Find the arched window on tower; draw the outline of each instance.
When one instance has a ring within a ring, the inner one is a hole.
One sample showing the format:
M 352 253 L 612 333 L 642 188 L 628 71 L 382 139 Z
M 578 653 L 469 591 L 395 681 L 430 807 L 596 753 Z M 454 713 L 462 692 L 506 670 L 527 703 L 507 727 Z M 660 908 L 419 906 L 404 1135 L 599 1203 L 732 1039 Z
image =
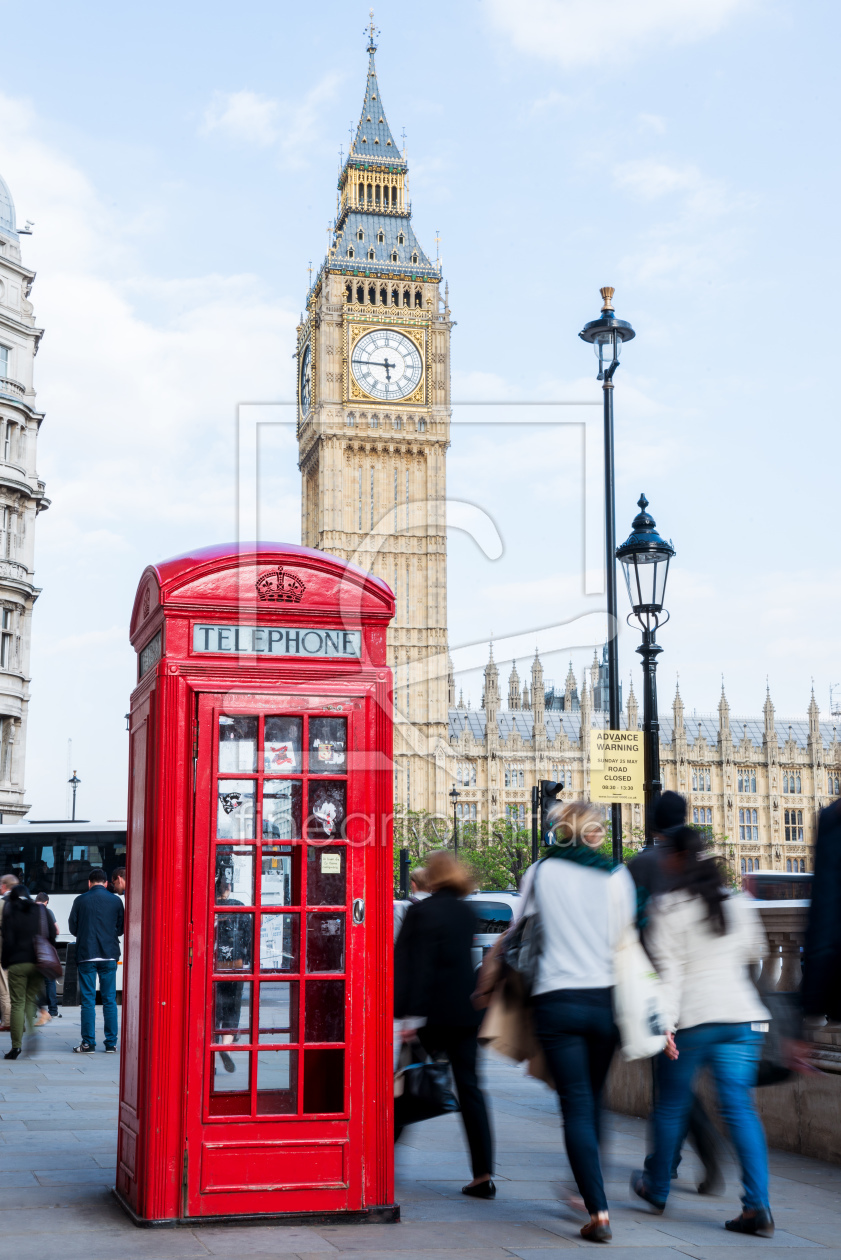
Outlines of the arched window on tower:
M 369 304 L 374 305 L 376 304 L 376 292 L 374 284 L 368 286 L 368 298 Z
M 399 245 L 405 244 L 405 238 L 404 233 L 400 232 L 397 239 Z
M 357 303 L 360 305 L 364 303 L 364 286 L 360 283 L 357 287 Z
M 399 291 L 396 287 L 392 289 L 391 296 L 391 305 L 394 307 L 399 307 Z
M 384 233 L 380 230 L 377 237 L 378 243 L 384 243 Z
M 360 183 L 359 188 L 359 195 L 357 199 L 357 204 L 361 206 L 365 199 L 365 185 Z
M 395 264 L 398 260 L 398 252 L 394 249 L 391 254 L 391 261 Z
M 352 284 L 348 281 L 345 286 L 345 300 L 351 303 L 353 294 L 352 291 Z
M 416 265 L 418 264 L 419 258 L 417 252 L 412 252 L 412 263 Z
M 398 191 L 396 186 L 391 189 L 391 203 L 393 208 L 397 208 L 398 198 Z
M 415 308 L 422 308 L 422 293 L 420 289 L 415 290 Z
M 350 259 L 354 258 L 355 254 L 354 248 L 352 245 L 348 247 L 347 256 Z
M 409 288 L 403 290 L 403 306 L 407 307 L 411 306 L 411 294 Z
M 375 252 L 373 248 L 369 248 L 368 253 L 368 261 L 375 261 Z
M 360 242 L 364 240 L 364 232 L 362 228 L 359 228 L 357 232 L 357 238 Z
M 371 183 L 367 183 L 367 203 L 372 205 L 373 199 L 373 188 Z
M 378 182 L 375 186 L 375 204 L 380 206 L 381 202 L 381 186 Z
M 388 298 L 387 289 L 384 285 L 380 287 L 379 296 L 381 305 L 386 306 L 388 305 Z
M 746 859 L 741 857 L 741 873 L 746 873 Z

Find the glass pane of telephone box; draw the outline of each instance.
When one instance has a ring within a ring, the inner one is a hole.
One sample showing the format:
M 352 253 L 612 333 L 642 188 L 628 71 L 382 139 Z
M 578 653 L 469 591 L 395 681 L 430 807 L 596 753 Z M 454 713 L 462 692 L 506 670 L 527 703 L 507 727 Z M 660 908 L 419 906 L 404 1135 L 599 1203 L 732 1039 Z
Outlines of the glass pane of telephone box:
M 216 913 L 215 918 L 214 943 L 214 972 L 234 971 L 250 971 L 252 966 L 253 915 L 249 913 Z
M 307 904 L 312 905 L 344 905 L 346 896 L 346 850 L 342 847 L 333 847 L 309 846 L 307 850 Z
M 218 839 L 245 840 L 255 839 L 255 821 L 254 802 L 255 780 L 218 779 L 217 834 Z
M 253 850 L 249 848 L 238 848 L 227 845 L 218 845 L 216 851 L 215 898 L 217 904 L 244 905 L 253 905 L 253 869 L 254 861 Z
M 321 1113 L 340 1113 L 344 1111 L 344 1049 L 309 1048 L 304 1051 L 304 1112 L 308 1114 Z
M 263 785 L 263 822 L 262 826 L 264 839 L 299 839 L 302 834 L 302 785 L 300 780 L 266 779 Z
M 297 1072 L 298 1050 L 259 1050 L 257 1056 L 257 1114 L 293 1114 L 297 1112 Z
M 262 1044 L 283 1044 L 298 1041 L 298 981 L 267 981 L 263 980 L 260 987 L 258 1040 Z
M 309 771 L 313 774 L 345 774 L 347 766 L 347 718 L 338 718 L 312 717 L 309 723 Z
M 249 1115 L 251 1110 L 250 1087 L 250 1055 L 249 1051 L 229 1050 L 225 1049 L 212 1052 L 212 1072 L 209 1110 L 211 1115 Z
M 228 1044 L 238 1041 L 249 1041 L 252 985 L 250 981 L 232 981 L 216 981 L 213 986 L 213 1016 L 214 1024 L 213 1041 Z
M 300 904 L 299 879 L 300 847 L 287 846 L 264 846 L 262 850 L 261 863 L 261 888 L 260 895 L 261 905 L 280 906 Z
M 311 973 L 326 972 L 338 972 L 344 970 L 345 922 L 344 915 L 318 913 L 309 913 L 307 919 L 306 970 Z
M 299 956 L 299 914 L 262 914 L 261 919 L 260 958 L 260 972 L 297 971 Z
M 346 815 L 346 782 L 320 782 L 316 780 L 308 783 L 308 799 L 307 836 L 311 839 L 333 840 L 339 838 L 344 839 L 344 827 Z
M 220 716 L 219 721 L 219 763 L 218 768 L 220 773 L 256 773 L 258 722 L 257 716 Z
M 265 720 L 264 733 L 263 768 L 265 773 L 288 774 L 302 772 L 302 737 L 303 723 L 301 717 L 267 716 Z
M 319 979 L 306 981 L 305 1024 L 305 1042 L 343 1042 L 345 1038 L 345 980 L 333 980 Z

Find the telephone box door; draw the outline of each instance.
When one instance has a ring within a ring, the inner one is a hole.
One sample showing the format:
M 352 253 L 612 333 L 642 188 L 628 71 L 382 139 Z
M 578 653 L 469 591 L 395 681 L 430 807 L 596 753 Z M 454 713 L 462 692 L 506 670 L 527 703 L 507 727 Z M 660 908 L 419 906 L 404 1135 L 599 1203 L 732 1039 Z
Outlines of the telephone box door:
M 365 698 L 350 703 L 345 695 L 329 706 L 307 696 L 229 693 L 199 697 L 193 885 L 190 1037 L 184 1189 L 186 1216 L 357 1209 L 363 1204 L 363 1137 L 365 893 L 364 842 L 354 844 L 353 818 L 365 818 L 365 775 L 354 772 L 354 754 L 364 747 Z

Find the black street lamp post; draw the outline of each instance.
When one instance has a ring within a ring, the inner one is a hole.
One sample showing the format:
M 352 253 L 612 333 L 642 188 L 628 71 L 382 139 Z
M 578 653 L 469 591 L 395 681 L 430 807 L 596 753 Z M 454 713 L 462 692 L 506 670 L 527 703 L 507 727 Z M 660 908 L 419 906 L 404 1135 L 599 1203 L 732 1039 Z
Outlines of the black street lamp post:
M 579 337 L 592 344 L 599 360 L 598 380 L 603 382 L 605 512 L 605 546 L 608 626 L 608 680 L 609 730 L 620 730 L 619 674 L 618 669 L 618 618 L 615 557 L 616 542 L 615 521 L 614 449 L 613 378 L 618 366 L 622 343 L 635 338 L 635 331 L 629 322 L 616 319 L 612 302 L 615 288 L 607 286 L 599 289 L 603 300 L 601 318 L 587 323 Z M 612 804 L 612 845 L 614 862 L 622 861 L 622 821 L 620 804 Z
M 632 612 L 642 631 L 642 643 L 636 650 L 642 656 L 644 676 L 643 700 L 645 827 L 646 845 L 653 843 L 651 824 L 653 806 L 662 789 L 659 758 L 659 725 L 656 680 L 657 657 L 662 650 L 655 638 L 658 627 L 668 622 L 669 614 L 663 607 L 670 560 L 675 554 L 674 547 L 657 533 L 654 520 L 646 511 L 648 501 L 643 493 L 638 502 L 640 512 L 634 519 L 630 536 L 615 552 L 623 566 Z
M 77 789 L 81 781 L 77 776 L 75 769 L 72 778 L 68 782 L 72 788 L 72 816 L 71 821 L 75 821 L 76 809 L 76 801 Z
M 457 857 L 458 851 L 458 836 L 457 813 L 457 804 L 460 794 L 454 785 L 449 795 L 453 803 L 453 838 L 454 852 Z

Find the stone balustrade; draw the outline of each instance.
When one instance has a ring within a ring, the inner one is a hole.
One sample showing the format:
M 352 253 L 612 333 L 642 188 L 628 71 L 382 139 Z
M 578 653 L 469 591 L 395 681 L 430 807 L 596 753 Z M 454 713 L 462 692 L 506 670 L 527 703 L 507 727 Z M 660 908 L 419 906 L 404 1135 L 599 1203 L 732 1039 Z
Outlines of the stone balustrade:
M 4 377 L 0 377 L 0 393 L 15 398 L 24 398 L 26 391 L 25 386 L 17 381 Z

